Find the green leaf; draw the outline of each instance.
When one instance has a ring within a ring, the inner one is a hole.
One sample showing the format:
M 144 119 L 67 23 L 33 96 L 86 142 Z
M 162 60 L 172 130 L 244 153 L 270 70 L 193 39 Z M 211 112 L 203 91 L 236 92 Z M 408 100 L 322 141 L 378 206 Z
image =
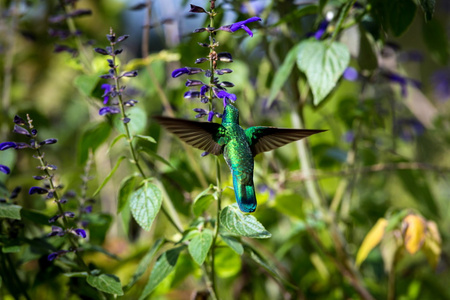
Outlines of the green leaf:
M 139 152 L 143 152 L 144 153 L 149 157 L 151 157 L 163 163 L 172 168 L 174 168 L 168 161 L 159 155 L 151 149 L 145 145 L 143 144 L 139 144 L 140 148 L 138 150 Z
M 129 199 L 132 192 L 134 188 L 137 177 L 138 176 L 134 174 L 127 177 L 123 179 L 120 185 L 119 189 L 118 202 L 117 213 L 120 213 L 127 204 L 128 206 Z
M 149 136 L 139 135 L 134 136 L 136 137 L 146 141 L 153 143 L 157 143 L 155 139 L 153 137 Z
M 91 75 L 84 74 L 77 76 L 74 80 L 74 84 L 83 95 L 88 97 L 91 96 L 93 91 L 97 84 L 99 80 L 100 79 L 98 74 Z
M 48 221 L 50 217 L 46 215 L 39 211 L 32 210 L 26 209 L 22 209 L 20 213 L 21 213 L 22 218 L 30 220 L 37 224 L 47 226 L 49 225 Z
M 179 255 L 181 251 L 185 248 L 185 246 L 181 246 L 176 248 L 171 249 L 163 253 L 157 260 L 153 268 L 148 281 L 144 289 L 144 290 L 139 298 L 139 300 L 145 299 L 173 270 L 178 260 Z
M 425 19 L 427 22 L 431 20 L 433 16 L 435 8 L 435 0 L 420 0 L 420 4 L 422 9 L 423 10 Z
M 375 50 L 375 43 L 371 35 L 366 32 L 363 28 L 363 26 L 359 26 L 360 40 L 359 52 L 357 60 L 359 65 L 361 69 L 366 70 L 375 70 L 378 66 L 378 61 L 377 56 Z
M 107 139 L 110 133 L 111 128 L 108 123 L 102 122 L 99 123 L 90 123 L 89 127 L 84 131 L 80 139 L 78 146 L 78 162 L 83 165 L 87 160 L 90 148 L 93 152 Z
M 21 220 L 21 217 L 20 212 L 22 208 L 21 206 L 3 203 L 0 203 L 0 218 L 7 218 L 12 219 Z
M 131 199 L 130 206 L 133 217 L 142 228 L 147 231 L 149 230 L 156 216 L 160 209 L 162 202 L 162 198 L 160 190 L 153 184 L 147 181 L 144 181 L 144 186 L 139 189 L 132 194 Z
M 190 241 L 188 248 L 190 254 L 194 260 L 198 265 L 202 265 L 205 260 L 213 241 L 213 232 L 209 229 L 204 229 Z
M 346 46 L 338 42 L 334 42 L 328 46 L 326 42 L 309 39 L 300 43 L 298 50 L 297 63 L 300 70 L 305 73 L 312 91 L 314 98 L 314 105 L 318 105 L 331 91 L 335 86 L 338 80 L 348 65 L 350 60 L 350 54 Z
M 124 138 L 128 137 L 124 134 L 121 134 L 119 135 L 115 138 L 114 139 L 111 143 L 109 147 L 108 146 L 108 151 L 106 152 L 110 152 L 112 148 L 117 142 L 123 138 Z
M 206 210 L 211 204 L 214 200 L 214 198 L 212 194 L 210 194 L 213 189 L 213 185 L 210 185 L 210 186 L 199 194 L 194 200 L 193 206 L 192 208 L 195 216 L 197 217 L 203 214 Z
M 423 38 L 432 58 L 437 62 L 442 65 L 447 65 L 449 58 L 449 48 L 447 34 L 443 26 L 438 20 L 435 19 L 423 25 Z
M 5 253 L 15 253 L 20 252 L 21 248 L 21 246 L 16 244 L 13 244 L 9 245 L 4 245 L 2 248 L 2 252 Z
M 82 278 L 83 277 L 87 277 L 89 276 L 88 272 L 72 272 L 68 273 L 63 273 L 64 276 L 69 277 L 78 277 Z
M 388 1 L 387 10 L 388 18 L 391 30 L 394 36 L 399 36 L 403 34 L 408 28 L 414 19 L 416 12 L 417 7 L 415 3 L 411 0 L 403 0 L 399 1 Z
M 276 279 L 282 283 L 283 285 L 292 289 L 297 290 L 298 288 L 279 275 L 276 269 L 269 264 L 262 256 L 253 249 L 250 246 L 246 245 L 245 250 L 249 253 L 252 260 L 262 267 L 267 271 Z
M 123 156 L 120 156 L 118 160 L 113 168 L 110 172 L 106 177 L 102 183 L 97 189 L 94 193 L 92 197 L 95 197 L 107 183 L 111 178 L 117 170 L 120 165 L 121 161 L 127 157 Z
M 262 239 L 271 237 L 271 235 L 264 227 L 254 216 L 250 215 L 246 215 L 241 212 L 238 207 L 237 204 L 233 204 L 224 208 L 220 214 L 220 220 L 222 225 L 230 232 L 237 235 L 242 236 L 254 238 L 258 238 Z
M 274 99 L 275 99 L 289 77 L 295 64 L 296 59 L 298 51 L 299 45 L 294 46 L 287 54 L 283 62 L 276 72 L 273 80 L 271 86 L 270 93 L 268 101 L 268 106 L 270 106 Z
M 158 239 L 153 245 L 152 247 L 147 253 L 140 261 L 136 270 L 129 282 L 124 288 L 125 292 L 129 290 L 142 276 L 148 268 L 153 258 L 163 245 L 164 245 L 165 241 L 164 239 Z
M 109 274 L 102 274 L 98 276 L 90 275 L 87 278 L 87 280 L 88 284 L 97 289 L 104 292 L 121 296 L 123 295 L 123 292 L 121 284 L 119 278 L 113 275 Z
M 222 234 L 220 234 L 221 237 L 224 242 L 234 251 L 238 254 L 241 255 L 244 253 L 244 249 L 241 243 L 234 237 Z
M 132 136 L 134 136 L 140 133 L 144 132 L 147 125 L 148 117 L 146 111 L 138 106 L 135 106 L 127 109 L 127 117 L 130 118 L 130 122 L 127 124 L 130 132 Z M 125 128 L 121 119 L 122 118 L 114 118 L 114 122 L 115 128 L 117 128 L 121 133 L 125 134 Z
M 292 21 L 296 21 L 302 17 L 307 15 L 316 14 L 318 13 L 318 6 L 315 4 L 309 4 L 311 5 L 306 5 L 288 14 L 282 18 L 277 22 L 271 25 L 269 25 L 269 28 L 277 27 L 281 24 Z

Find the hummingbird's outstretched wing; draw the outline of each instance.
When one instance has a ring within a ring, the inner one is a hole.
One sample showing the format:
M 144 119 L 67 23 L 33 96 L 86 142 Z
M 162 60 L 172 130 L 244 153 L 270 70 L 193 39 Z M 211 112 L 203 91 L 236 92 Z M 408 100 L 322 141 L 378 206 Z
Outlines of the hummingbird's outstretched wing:
M 158 116 L 157 117 L 153 117 L 159 124 L 185 142 L 194 147 L 208 152 L 215 155 L 219 155 L 223 153 L 223 145 L 219 144 L 220 138 L 224 136 L 226 129 L 221 125 L 217 123 L 205 122 L 197 122 L 181 119 Z
M 256 127 L 251 127 L 245 130 L 245 133 L 249 142 L 250 146 L 253 156 L 263 152 L 270 151 L 283 146 L 287 144 L 304 138 L 314 134 L 322 132 L 327 130 L 318 130 L 298 129 L 280 128 L 274 127 L 254 126 Z

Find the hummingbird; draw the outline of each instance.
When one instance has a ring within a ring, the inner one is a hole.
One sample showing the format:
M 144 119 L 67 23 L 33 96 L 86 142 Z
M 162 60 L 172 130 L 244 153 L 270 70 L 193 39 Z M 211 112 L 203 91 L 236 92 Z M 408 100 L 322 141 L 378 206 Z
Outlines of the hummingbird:
M 235 197 L 241 212 L 250 213 L 256 210 L 257 203 L 253 181 L 254 157 L 260 153 L 273 150 L 292 142 L 302 139 L 311 135 L 325 131 L 321 130 L 295 129 L 259 126 L 250 127 L 245 130 L 239 125 L 239 112 L 237 108 L 228 103 L 225 107 L 221 124 L 210 122 L 199 122 L 182 119 L 159 116 L 153 118 L 163 127 L 191 146 L 200 149 L 217 156 L 223 154 L 225 160 L 230 170 L 232 175 Z

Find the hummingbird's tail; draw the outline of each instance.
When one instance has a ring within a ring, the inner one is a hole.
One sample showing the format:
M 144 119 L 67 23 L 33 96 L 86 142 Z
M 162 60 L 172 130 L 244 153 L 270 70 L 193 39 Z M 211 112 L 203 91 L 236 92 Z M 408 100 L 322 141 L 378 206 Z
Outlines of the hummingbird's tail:
M 233 176 L 233 181 L 235 196 L 239 207 L 242 212 L 250 213 L 256 211 L 257 201 L 252 177 L 246 184 L 239 182 L 236 176 Z

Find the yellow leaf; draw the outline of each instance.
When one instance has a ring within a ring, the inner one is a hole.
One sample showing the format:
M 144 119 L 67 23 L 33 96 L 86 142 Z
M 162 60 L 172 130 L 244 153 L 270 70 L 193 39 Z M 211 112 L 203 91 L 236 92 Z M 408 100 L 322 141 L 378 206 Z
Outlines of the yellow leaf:
M 377 246 L 380 242 L 383 237 L 388 221 L 381 217 L 368 233 L 364 239 L 358 251 L 356 258 L 356 266 L 360 266 L 362 262 L 366 259 L 371 250 Z
M 435 269 L 439 261 L 442 249 L 441 248 L 441 239 L 436 223 L 432 221 L 427 221 L 427 231 L 424 244 L 422 248 L 427 258 L 430 265 Z
M 403 220 L 402 226 L 403 230 L 403 235 L 405 247 L 407 251 L 411 254 L 413 254 L 420 250 L 425 240 L 426 230 L 426 222 L 423 217 L 419 216 L 420 215 L 408 214 Z

